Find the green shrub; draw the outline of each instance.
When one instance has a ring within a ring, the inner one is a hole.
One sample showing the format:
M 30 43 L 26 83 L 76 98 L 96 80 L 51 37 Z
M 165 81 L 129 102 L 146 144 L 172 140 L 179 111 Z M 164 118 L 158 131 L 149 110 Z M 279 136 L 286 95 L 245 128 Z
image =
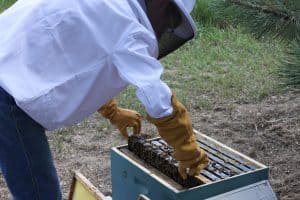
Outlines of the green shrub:
M 282 65 L 279 70 L 279 75 L 283 83 L 283 85 L 290 89 L 294 89 L 298 91 L 299 93 L 300 89 L 300 41 L 293 43 L 290 48 L 286 51 L 286 55 L 284 59 L 282 60 L 281 65 Z

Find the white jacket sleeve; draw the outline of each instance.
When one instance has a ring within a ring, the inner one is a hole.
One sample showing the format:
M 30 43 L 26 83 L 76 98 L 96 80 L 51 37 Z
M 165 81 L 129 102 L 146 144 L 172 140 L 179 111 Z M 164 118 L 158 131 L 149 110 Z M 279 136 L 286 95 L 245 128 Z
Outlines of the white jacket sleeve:
M 158 118 L 167 116 L 171 114 L 173 110 L 171 103 L 171 97 L 172 93 L 170 89 L 160 78 L 163 71 L 163 68 L 161 64 L 155 57 L 157 54 L 157 50 L 156 41 L 154 37 L 150 38 L 146 35 L 140 34 L 136 34 L 130 36 L 125 40 L 119 44 L 115 51 L 112 53 L 111 62 L 118 70 L 120 77 L 130 84 L 136 86 L 137 89 L 136 94 L 139 99 L 145 107 L 146 111 L 151 117 Z

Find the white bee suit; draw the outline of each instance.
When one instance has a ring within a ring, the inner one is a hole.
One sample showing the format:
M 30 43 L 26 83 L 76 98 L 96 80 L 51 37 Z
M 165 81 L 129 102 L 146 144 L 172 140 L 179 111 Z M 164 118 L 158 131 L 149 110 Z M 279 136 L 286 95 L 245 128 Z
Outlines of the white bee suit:
M 160 117 L 170 114 L 172 110 L 170 100 L 171 92 L 169 88 L 160 78 L 163 69 L 160 63 L 156 58 L 158 53 L 157 42 L 149 21 L 138 3 L 133 0 L 90 0 L 86 1 L 80 0 L 65 1 L 57 0 L 19 0 L 10 8 L 0 15 L 0 86 L 13 96 L 18 106 L 36 121 L 49 130 L 68 125 L 74 124 L 89 116 L 110 99 L 120 93 L 127 85 L 131 84 L 137 87 L 136 95 L 145 107 L 147 112 L 154 117 Z
M 129 84 L 136 86 L 136 95 L 145 107 L 147 113 L 156 118 L 166 116 L 172 113 L 171 98 L 171 92 L 169 88 L 160 78 L 163 68 L 160 62 L 156 59 L 158 55 L 158 46 L 155 34 L 147 17 L 139 3 L 135 0 L 74 0 L 70 1 L 52 0 L 19 0 L 11 7 L 0 15 L 0 86 L 13 96 L 18 106 L 36 121 L 49 130 L 77 123 L 92 114 L 105 103 L 118 94 Z

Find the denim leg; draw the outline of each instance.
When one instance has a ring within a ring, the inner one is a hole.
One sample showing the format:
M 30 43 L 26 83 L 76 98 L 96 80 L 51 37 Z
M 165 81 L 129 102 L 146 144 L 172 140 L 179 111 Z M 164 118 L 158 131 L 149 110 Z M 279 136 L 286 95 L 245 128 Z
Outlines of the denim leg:
M 47 139 L 44 128 L 37 123 L 19 108 L 16 105 L 12 97 L 7 94 L 1 87 L 0 90 L 0 166 L 6 182 L 14 200 L 61 200 L 61 195 L 59 182 Z

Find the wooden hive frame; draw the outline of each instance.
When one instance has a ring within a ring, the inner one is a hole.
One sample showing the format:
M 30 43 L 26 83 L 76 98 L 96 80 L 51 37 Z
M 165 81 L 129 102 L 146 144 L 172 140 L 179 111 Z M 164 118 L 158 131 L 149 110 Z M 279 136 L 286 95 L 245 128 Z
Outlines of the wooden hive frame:
M 106 200 L 110 197 L 107 197 L 98 190 L 85 176 L 78 171 L 75 171 L 73 175 L 73 177 L 69 194 L 69 196 L 68 200 Z

